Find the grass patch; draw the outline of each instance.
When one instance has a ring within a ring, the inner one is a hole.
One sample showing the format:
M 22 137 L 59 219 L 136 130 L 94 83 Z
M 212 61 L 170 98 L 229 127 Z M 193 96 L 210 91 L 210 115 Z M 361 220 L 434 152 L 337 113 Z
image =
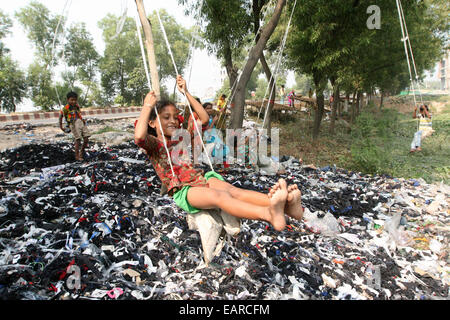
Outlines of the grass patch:
M 417 127 L 417 120 L 412 119 L 411 105 L 408 112 L 401 112 L 396 108 L 384 108 L 380 111 L 378 107 L 372 104 L 365 107 L 352 126 L 351 130 L 337 120 L 334 134 L 329 133 L 329 121 L 322 121 L 321 130 L 318 141 L 312 142 L 312 118 L 304 114 L 295 114 L 288 119 L 274 120 L 271 126 L 280 128 L 280 155 L 289 155 L 302 159 L 305 164 L 313 163 L 317 166 L 323 166 L 335 164 L 340 167 L 368 174 L 385 174 L 396 177 L 411 178 L 417 179 L 422 177 L 427 183 L 442 182 L 450 185 L 450 98 L 446 96 L 429 96 L 424 95 L 423 99 L 440 105 L 439 111 L 433 109 L 433 128 L 436 132 L 422 141 L 422 152 L 409 154 L 410 145 Z M 408 110 L 408 106 L 402 105 L 403 110 Z

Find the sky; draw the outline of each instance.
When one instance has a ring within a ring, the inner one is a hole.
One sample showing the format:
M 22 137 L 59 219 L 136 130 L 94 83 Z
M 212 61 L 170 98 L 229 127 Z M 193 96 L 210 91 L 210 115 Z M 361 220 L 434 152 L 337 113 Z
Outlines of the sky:
M 136 10 L 135 0 L 69 0 L 70 10 L 68 14 L 66 26 L 70 25 L 74 22 L 85 22 L 87 29 L 92 35 L 97 51 L 102 54 L 105 46 L 102 37 L 101 29 L 97 27 L 97 22 L 110 13 L 120 17 L 127 7 L 127 15 L 134 18 Z M 193 57 L 192 75 L 187 88 L 192 94 L 203 98 L 207 98 L 220 88 L 225 73 L 219 62 L 214 56 L 208 55 L 207 50 L 195 50 Z M 10 35 L 4 40 L 6 47 L 10 49 L 13 59 L 18 62 L 21 69 L 25 71 L 33 60 L 34 54 L 33 46 L 26 36 L 24 30 L 14 16 L 15 12 L 31 3 L 31 0 L 0 0 L 0 9 L 12 19 L 14 24 Z M 176 18 L 177 22 L 186 27 L 192 27 L 195 23 L 192 18 L 185 16 L 183 8 L 179 6 L 177 0 L 144 0 L 144 5 L 147 13 L 157 9 L 164 9 Z M 36 0 L 48 8 L 52 14 L 62 14 L 66 0 Z M 19 106 L 17 111 L 28 111 L 33 110 L 31 101 L 27 100 Z

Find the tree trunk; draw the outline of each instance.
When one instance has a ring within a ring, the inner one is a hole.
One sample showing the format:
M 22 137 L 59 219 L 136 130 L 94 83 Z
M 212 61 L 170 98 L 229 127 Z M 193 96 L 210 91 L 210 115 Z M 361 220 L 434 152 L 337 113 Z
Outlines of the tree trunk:
M 260 61 L 269 84 L 270 91 L 269 98 L 269 103 L 264 113 L 263 120 L 263 128 L 267 129 L 268 134 L 270 137 L 271 128 L 272 112 L 274 103 L 276 96 L 276 89 L 275 80 L 264 56 L 264 52 L 261 52 Z M 252 8 L 253 12 L 254 24 L 254 30 L 255 38 L 257 43 L 260 37 L 259 30 L 260 28 L 261 10 L 264 3 L 257 0 L 253 0 Z
M 324 111 L 324 95 L 322 90 L 317 90 L 316 93 L 317 108 L 315 111 L 314 117 L 313 132 L 313 141 L 316 141 L 319 135 L 320 130 L 320 126 Z
M 361 105 L 360 107 L 361 99 L 361 92 L 358 92 L 357 95 L 356 113 L 357 116 L 359 116 L 360 112 Z
M 355 119 L 355 102 L 356 90 L 353 94 L 351 106 L 351 123 L 354 123 Z
M 316 109 L 314 114 L 313 131 L 313 141 L 316 141 L 319 135 L 321 122 L 324 112 L 324 92 L 325 84 L 322 78 L 319 74 L 313 74 L 313 77 L 315 85 L 317 109 Z
M 225 45 L 224 52 L 225 66 L 227 74 L 229 79 L 229 83 L 231 92 L 231 96 L 228 98 L 233 100 L 230 101 L 231 110 L 230 123 L 234 122 L 233 121 L 234 112 L 233 111 L 235 103 L 234 104 L 235 98 L 235 94 L 233 94 L 233 90 L 234 91 L 237 84 L 237 78 L 238 74 L 236 69 L 233 67 L 232 52 L 228 42 Z
M 236 89 L 235 98 L 235 105 L 232 111 L 232 118 L 231 127 L 234 129 L 242 128 L 245 102 L 245 89 L 255 66 L 260 57 L 267 42 L 277 25 L 283 9 L 286 3 L 286 0 L 278 0 L 273 14 L 266 26 L 262 29 L 259 40 L 257 42 L 252 48 L 249 53 L 248 59 L 244 67 Z
M 380 101 L 379 110 L 381 110 L 383 105 L 384 92 L 381 90 L 381 96 Z
M 154 43 L 152 33 L 151 23 L 150 22 L 146 15 L 143 0 L 135 0 L 137 7 L 141 24 L 143 28 L 145 39 L 145 43 L 147 50 L 148 60 L 150 72 L 151 81 L 152 89 L 155 93 L 158 100 L 160 99 L 160 85 L 155 52 L 154 47 Z
M 334 87 L 333 98 L 332 109 L 331 116 L 329 132 L 332 134 L 334 133 L 335 126 L 335 122 L 337 111 L 337 110 L 339 107 L 339 93 L 340 95 L 339 85 L 337 85 Z

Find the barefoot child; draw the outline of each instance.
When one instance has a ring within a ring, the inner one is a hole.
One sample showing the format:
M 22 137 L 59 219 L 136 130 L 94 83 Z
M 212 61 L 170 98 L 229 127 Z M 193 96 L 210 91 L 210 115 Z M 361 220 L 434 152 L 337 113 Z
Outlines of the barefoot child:
M 300 203 L 300 192 L 296 186 L 287 187 L 286 181 L 282 179 L 274 186 L 269 194 L 265 194 L 253 191 L 238 188 L 228 183 L 216 172 L 211 171 L 204 174 L 202 170 L 195 169 L 190 160 L 177 164 L 169 162 L 168 156 L 164 144 L 164 140 L 169 152 L 181 141 L 170 141 L 171 137 L 179 126 L 178 111 L 173 103 L 165 101 L 156 102 L 156 97 L 153 91 L 146 96 L 140 117 L 135 129 L 135 141 L 138 146 L 146 150 L 150 160 L 162 182 L 167 186 L 168 192 L 178 206 L 187 212 L 193 214 L 206 209 L 219 208 L 231 215 L 241 218 L 268 221 L 276 230 L 280 231 L 284 229 L 286 225 L 285 213 L 294 218 L 300 220 L 303 213 Z M 187 98 L 203 125 L 208 123 L 209 116 L 200 103 L 193 98 L 186 88 L 186 84 L 182 76 L 177 76 L 177 85 L 179 90 L 186 93 Z M 158 121 L 155 108 L 159 115 L 161 126 Z
M 68 104 L 61 109 L 59 119 L 59 126 L 62 131 L 67 132 L 63 127 L 62 122 L 63 117 L 64 117 L 73 135 L 75 141 L 74 142 L 75 159 L 78 161 L 83 161 L 84 151 L 88 144 L 90 134 L 88 129 L 86 125 L 86 121 L 82 119 L 81 110 L 77 102 L 78 98 L 78 94 L 74 92 L 70 92 L 66 95 Z

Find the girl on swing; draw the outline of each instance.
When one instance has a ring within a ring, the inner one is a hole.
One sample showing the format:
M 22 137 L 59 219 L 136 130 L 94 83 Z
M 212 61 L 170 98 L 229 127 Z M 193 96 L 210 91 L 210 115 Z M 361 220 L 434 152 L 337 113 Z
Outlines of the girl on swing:
M 294 219 L 301 220 L 303 215 L 303 209 L 301 205 L 301 193 L 296 184 L 288 186 L 284 179 L 280 179 L 271 189 L 268 194 L 238 188 L 224 181 L 222 176 L 213 171 L 208 172 L 204 174 L 202 170 L 194 168 L 190 159 L 173 164 L 166 151 L 172 155 L 171 151 L 180 141 L 172 141 L 171 138 L 180 127 L 178 116 L 179 111 L 173 103 L 168 101 L 157 101 L 155 94 L 152 90 L 147 95 L 139 118 L 135 128 L 135 143 L 145 150 L 155 170 L 161 181 L 167 188 L 169 194 L 180 208 L 191 214 L 207 209 L 219 208 L 228 213 L 239 218 L 265 221 L 271 224 L 275 230 L 280 231 L 284 229 L 286 225 L 285 213 Z M 185 80 L 178 74 L 177 79 L 177 86 L 179 91 L 186 94 L 187 99 L 203 124 L 207 124 L 209 117 L 202 105 L 187 91 Z M 157 118 L 158 112 L 160 123 Z

